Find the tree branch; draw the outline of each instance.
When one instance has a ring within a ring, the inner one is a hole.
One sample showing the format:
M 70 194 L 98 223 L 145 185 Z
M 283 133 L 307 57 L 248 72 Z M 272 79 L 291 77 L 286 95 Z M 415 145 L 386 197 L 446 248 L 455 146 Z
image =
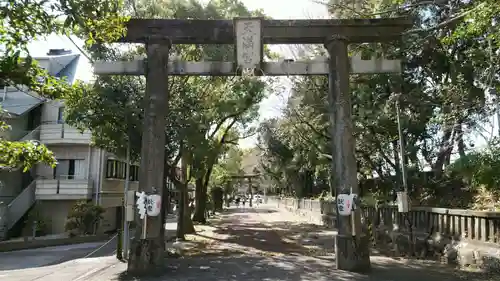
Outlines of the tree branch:
M 320 132 L 311 124 L 303 119 L 295 108 L 292 107 L 291 109 L 292 109 L 296 116 L 299 120 L 302 123 L 309 127 L 313 132 L 322 137 L 326 139 L 327 140 L 331 140 L 331 137 Z
M 462 19 L 473 12 L 481 8 L 486 4 L 482 3 L 467 11 L 463 12 L 444 21 L 432 27 L 426 28 L 412 29 L 402 34 L 406 35 L 414 33 L 424 33 L 439 29 L 447 26 L 457 21 Z
M 245 139 L 249 137 L 251 137 L 257 134 L 258 134 L 258 132 L 254 132 L 252 133 L 241 137 L 235 138 L 237 139 L 225 140 L 224 143 L 229 144 L 233 144 L 237 145 L 238 143 L 236 142 L 242 139 Z

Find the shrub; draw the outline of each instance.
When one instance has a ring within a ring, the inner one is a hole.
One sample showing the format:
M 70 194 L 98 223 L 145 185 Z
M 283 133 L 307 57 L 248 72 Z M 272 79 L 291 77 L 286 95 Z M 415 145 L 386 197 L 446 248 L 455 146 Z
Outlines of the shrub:
M 47 234 L 48 225 L 47 220 L 42 214 L 40 210 L 42 207 L 40 202 L 37 202 L 29 212 L 25 222 L 27 226 L 28 225 L 31 226 L 28 230 L 27 236 L 31 236 L 32 234 L 33 227 L 35 227 L 35 235 L 38 236 L 43 236 Z
M 479 152 L 473 152 L 457 160 L 449 166 L 447 168 L 448 175 L 455 178 L 460 178 L 474 189 L 483 188 L 491 192 L 500 192 L 500 145 L 492 145 L 490 149 Z
M 103 217 L 104 209 L 100 206 L 98 206 L 91 202 L 83 201 L 78 201 L 72 208 L 69 213 L 67 219 L 65 226 L 66 231 L 69 231 L 70 235 L 82 235 L 93 234 L 97 231 L 97 227 L 99 223 Z

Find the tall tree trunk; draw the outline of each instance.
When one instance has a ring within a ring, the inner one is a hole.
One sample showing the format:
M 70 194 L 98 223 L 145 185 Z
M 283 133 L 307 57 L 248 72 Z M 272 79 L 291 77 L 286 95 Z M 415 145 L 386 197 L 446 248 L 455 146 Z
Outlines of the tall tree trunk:
M 183 192 L 183 201 L 184 215 L 183 230 L 184 234 L 192 234 L 196 232 L 191 217 L 192 214 L 191 209 L 189 206 L 188 183 L 184 184 L 182 192 Z
M 445 129 L 440 144 L 440 150 L 433 168 L 435 178 L 438 179 L 441 177 L 443 170 L 444 165 L 446 161 L 447 156 L 451 153 L 453 145 L 452 144 L 452 129 L 448 127 L 448 129 Z
M 465 149 L 466 151 L 466 146 L 463 137 L 464 132 L 463 131 L 462 124 L 460 123 L 458 123 L 455 128 L 456 135 L 456 139 L 458 151 L 460 158 L 464 157 L 466 156 Z
M 206 223 L 205 210 L 206 210 L 207 192 L 205 189 L 203 182 L 203 178 L 197 178 L 195 181 L 195 193 L 196 191 L 195 198 L 195 211 L 193 216 L 193 220 L 194 222 L 198 222 L 204 224 Z
M 146 48 L 148 60 L 146 75 L 146 93 L 144 99 L 144 110 L 143 131 L 141 145 L 141 154 L 139 190 L 149 193 L 156 193 L 162 197 L 164 174 L 163 176 L 165 162 L 164 158 L 165 144 L 165 126 L 168 104 L 169 95 L 168 86 L 168 74 L 167 69 L 170 46 L 167 42 L 157 43 L 148 42 Z M 146 217 L 147 221 L 141 220 L 137 214 L 136 219 L 137 227 L 135 236 L 131 244 L 130 253 L 127 270 L 130 273 L 146 273 L 159 266 L 163 265 L 164 243 L 164 237 L 160 237 L 161 230 L 164 226 L 161 217 Z M 142 235 L 143 223 L 148 222 L 145 226 L 145 235 Z M 159 192 L 153 188 L 158 188 Z
M 176 182 L 176 189 L 179 190 L 179 209 L 177 231 L 177 238 L 183 240 L 185 239 L 185 234 L 196 233 L 191 219 L 191 214 L 189 206 L 188 183 L 190 176 L 188 173 L 188 161 L 189 159 L 187 154 L 183 153 L 181 154 L 182 160 L 181 164 L 182 178 L 181 182 Z
M 185 220 L 183 219 L 187 210 L 185 204 L 185 199 L 184 184 L 178 183 L 177 185 L 176 183 L 176 188 L 178 196 L 178 207 L 177 205 L 178 210 L 177 225 L 176 238 L 179 240 L 185 240 L 184 232 L 184 228 Z
M 178 198 L 179 202 L 179 209 L 176 235 L 177 239 L 184 240 L 185 238 L 184 234 L 191 234 L 195 233 L 194 225 L 191 219 L 191 214 L 189 206 L 188 185 L 181 183 L 175 188 L 180 191 L 178 192 L 179 196 Z

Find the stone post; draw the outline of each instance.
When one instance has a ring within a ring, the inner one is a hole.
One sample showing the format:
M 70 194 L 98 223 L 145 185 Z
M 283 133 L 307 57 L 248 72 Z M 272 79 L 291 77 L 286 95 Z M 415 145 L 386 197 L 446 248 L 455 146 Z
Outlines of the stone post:
M 139 174 L 139 191 L 143 191 L 149 194 L 157 194 L 162 195 L 163 189 L 165 157 L 164 148 L 166 139 L 165 135 L 166 117 L 169 99 L 168 84 L 168 61 L 171 44 L 169 40 L 164 38 L 148 38 L 146 45 L 147 54 L 146 89 L 144 104 L 144 117 L 141 150 L 141 158 Z M 135 237 L 131 245 L 128 266 L 128 271 L 132 273 L 146 273 L 161 265 L 163 261 L 164 245 L 164 238 L 160 235 L 164 222 L 160 219 L 163 216 L 147 217 L 146 230 L 146 239 L 142 239 L 143 221 L 136 215 L 137 224 Z
M 341 36 L 333 36 L 324 43 L 330 57 L 329 64 L 329 94 L 332 147 L 332 182 L 335 188 L 336 194 L 350 193 L 359 194 L 357 178 L 357 165 L 355 157 L 355 140 L 353 134 L 353 125 L 351 113 L 352 107 L 349 89 L 349 72 L 348 43 L 347 39 Z M 335 248 L 337 269 L 358 272 L 365 272 L 370 270 L 369 239 L 361 230 L 361 213 L 359 207 L 349 216 L 340 216 L 337 209 L 337 216 L 338 234 L 335 240 Z

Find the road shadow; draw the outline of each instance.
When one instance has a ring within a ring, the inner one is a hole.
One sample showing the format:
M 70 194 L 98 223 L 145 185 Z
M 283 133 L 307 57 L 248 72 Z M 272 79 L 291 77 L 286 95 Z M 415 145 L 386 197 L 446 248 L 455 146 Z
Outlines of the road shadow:
M 118 268 L 112 275 L 107 275 L 105 280 L 124 281 L 148 281 L 171 280 L 181 281 L 195 280 L 214 281 L 218 280 L 237 281 L 285 280 L 294 281 L 398 281 L 402 280 L 409 281 L 466 281 L 494 281 L 499 280 L 497 276 L 453 270 L 433 264 L 420 264 L 396 262 L 388 258 L 373 257 L 372 262 L 373 270 L 368 274 L 361 274 L 332 269 L 334 265 L 333 261 L 326 261 L 310 257 L 284 256 L 275 256 L 271 257 L 243 254 L 237 251 L 233 252 L 228 250 L 220 253 L 210 253 L 200 254 L 174 259 L 166 259 L 163 267 L 152 275 L 148 276 L 131 276 L 125 272 L 125 266 Z
M 205 230 L 189 237 L 190 248 L 182 257 L 165 259 L 164 265 L 150 276 L 132 276 L 125 273 L 126 265 L 119 265 L 105 275 L 97 276 L 89 281 L 108 280 L 127 281 L 131 280 L 144 281 L 174 280 L 179 281 L 197 280 L 212 281 L 218 280 L 237 281 L 285 280 L 296 281 L 418 281 L 500 281 L 500 276 L 474 272 L 463 271 L 433 262 L 419 260 L 397 259 L 380 256 L 371 256 L 372 270 L 369 274 L 360 274 L 335 269 L 334 255 L 325 257 L 310 251 L 306 246 L 315 244 L 319 248 L 333 246 L 333 236 L 328 237 L 317 225 L 296 223 L 285 221 L 274 221 L 268 225 L 247 214 L 241 213 L 236 215 L 222 214 L 211 220 L 211 226 L 206 226 Z M 305 240 L 312 240 L 302 244 L 296 242 Z M 330 240 L 330 244 L 326 244 L 325 240 Z
M 231 213 L 223 214 L 218 217 L 211 220 L 211 224 L 215 229 L 212 231 L 220 238 L 210 237 L 213 239 L 218 239 L 222 242 L 227 243 L 231 243 L 264 252 L 291 255 L 297 254 L 304 255 L 327 256 L 333 254 L 333 239 L 334 231 L 312 224 L 303 224 L 286 221 L 272 222 L 272 225 L 266 225 L 261 222 L 251 221 L 255 216 L 255 210 L 244 213 Z M 259 213 L 264 215 L 267 213 L 267 209 L 258 209 Z M 204 236 L 204 233 L 198 233 L 199 236 Z

